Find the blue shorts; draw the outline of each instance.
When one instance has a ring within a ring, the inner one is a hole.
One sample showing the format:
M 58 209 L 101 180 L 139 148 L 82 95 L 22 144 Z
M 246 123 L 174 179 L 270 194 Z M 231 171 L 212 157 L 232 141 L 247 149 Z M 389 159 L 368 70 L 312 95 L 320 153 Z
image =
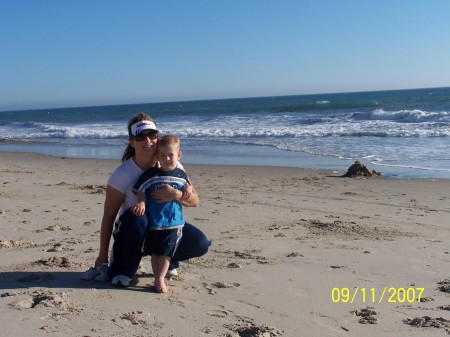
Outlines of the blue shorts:
M 146 234 L 143 250 L 145 255 L 155 255 L 160 256 L 173 257 L 175 253 L 182 236 L 182 227 L 177 228 L 162 230 L 149 230 Z

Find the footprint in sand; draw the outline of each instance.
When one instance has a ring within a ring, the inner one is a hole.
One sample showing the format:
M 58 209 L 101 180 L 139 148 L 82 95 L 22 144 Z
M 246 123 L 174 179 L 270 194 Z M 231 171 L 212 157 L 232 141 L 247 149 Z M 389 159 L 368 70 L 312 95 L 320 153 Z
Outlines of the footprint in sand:
M 133 325 L 148 325 L 153 319 L 149 313 L 144 313 L 141 311 L 135 311 L 131 312 L 127 312 L 121 315 L 120 317 L 121 319 L 130 321 Z
M 211 310 L 207 312 L 207 315 L 214 317 L 216 317 L 223 318 L 228 316 L 228 312 L 224 310 Z
M 294 252 L 290 253 L 284 256 L 289 257 L 304 257 L 303 255 L 297 252 Z
M 263 256 L 255 255 L 260 251 L 254 250 L 250 251 L 240 252 L 238 251 L 234 251 L 234 256 L 238 258 L 252 260 L 257 260 L 255 261 L 259 264 L 269 264 L 273 263 L 272 261 L 267 258 Z
M 425 316 L 421 317 L 417 317 L 412 319 L 408 318 L 404 321 L 404 323 L 419 328 L 439 328 L 444 329 L 447 334 L 449 334 L 450 332 L 450 320 L 448 320 L 442 317 L 434 318 L 433 318 L 429 316 Z
M 356 316 L 360 317 L 359 321 L 357 321 L 361 324 L 377 324 L 379 319 L 375 316 L 378 314 L 374 309 L 373 307 L 367 307 L 362 309 L 352 311 Z
M 37 230 L 36 232 L 49 231 L 68 231 L 73 229 L 70 226 L 62 224 L 54 224 L 56 225 L 49 226 L 41 230 Z
M 48 252 L 57 252 L 70 251 L 74 249 L 72 249 L 62 245 L 61 243 L 57 243 L 52 245 L 54 246 L 45 250 Z
M 438 289 L 442 292 L 450 293 L 450 279 L 443 279 L 445 280 L 438 281 L 437 284 L 439 285 Z
M 228 288 L 232 288 L 239 287 L 240 285 L 239 283 L 221 282 L 217 282 L 209 285 L 208 284 L 204 284 L 205 288 L 207 289 L 209 294 L 213 295 L 217 293 L 213 288 L 220 289 Z
M 120 325 L 132 323 L 130 324 L 137 326 L 141 326 L 147 330 L 151 330 L 153 332 L 152 335 L 159 335 L 157 331 L 164 327 L 164 323 L 155 321 L 155 317 L 149 313 L 145 313 L 141 311 L 135 311 L 131 312 L 127 312 L 121 315 L 120 320 L 114 319 L 112 320 Z
M 42 308 L 47 307 L 45 308 L 53 307 L 64 310 L 68 309 L 67 303 L 65 299 L 65 293 L 61 292 L 62 293 L 55 293 L 51 291 L 47 290 L 39 290 L 29 294 L 32 297 L 20 300 L 10 305 L 18 309 Z
M 249 323 L 245 325 L 239 324 L 227 324 L 223 326 L 233 331 L 240 336 L 246 336 L 250 337 L 257 336 L 267 336 L 274 337 L 283 335 L 283 331 L 280 330 L 274 327 L 263 324 L 259 325 L 253 323 Z
M 430 297 L 421 297 L 419 301 L 420 302 L 427 302 L 434 301 L 434 298 Z
M 217 282 L 210 285 L 214 286 L 212 287 L 221 288 L 230 288 L 239 287 L 240 285 L 239 283 L 221 282 Z
M 55 256 L 53 257 L 45 258 L 41 258 L 41 259 L 32 263 L 32 264 L 37 265 L 49 267 L 57 267 L 69 269 L 75 269 L 83 266 L 83 264 L 81 263 L 76 263 L 70 262 L 68 258 L 64 257 L 59 257 Z
M 0 247 L 3 248 L 31 248 L 37 246 L 30 240 L 26 239 L 24 240 L 0 240 Z

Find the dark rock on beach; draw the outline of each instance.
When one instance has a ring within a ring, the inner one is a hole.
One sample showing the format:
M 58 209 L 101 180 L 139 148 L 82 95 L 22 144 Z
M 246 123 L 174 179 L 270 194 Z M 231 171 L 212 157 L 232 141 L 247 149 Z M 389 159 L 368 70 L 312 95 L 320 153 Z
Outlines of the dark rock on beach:
M 343 176 L 344 177 L 366 177 L 377 176 L 381 175 L 381 174 L 372 169 L 367 168 L 365 165 L 358 161 L 357 161 L 349 167 L 347 171 Z

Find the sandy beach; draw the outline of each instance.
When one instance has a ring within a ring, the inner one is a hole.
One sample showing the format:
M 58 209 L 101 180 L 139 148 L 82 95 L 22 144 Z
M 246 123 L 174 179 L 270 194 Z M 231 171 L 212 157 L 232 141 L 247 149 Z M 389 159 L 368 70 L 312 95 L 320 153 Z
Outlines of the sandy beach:
M 198 208 L 185 208 L 186 219 L 204 231 L 213 242 L 208 255 L 181 264 L 178 276 L 169 280 L 170 294 L 156 294 L 149 289 L 153 281 L 149 257 L 145 257 L 132 287 L 117 288 L 107 283 L 80 280 L 80 274 L 92 265 L 97 255 L 106 180 L 119 164 L 118 160 L 96 160 L 49 157 L 35 154 L 0 153 L 0 336 L 147 336 L 176 337 L 219 336 L 223 337 L 290 336 L 445 336 L 450 329 L 450 232 L 449 228 L 450 196 L 450 180 L 393 180 L 382 177 L 360 178 L 343 178 L 336 172 L 269 167 L 185 165 L 202 201 Z

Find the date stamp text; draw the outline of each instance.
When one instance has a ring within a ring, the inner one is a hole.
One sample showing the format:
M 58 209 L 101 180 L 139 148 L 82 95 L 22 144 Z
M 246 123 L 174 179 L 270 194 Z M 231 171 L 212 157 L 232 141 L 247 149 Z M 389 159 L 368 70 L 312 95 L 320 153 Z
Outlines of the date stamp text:
M 419 302 L 425 289 L 420 287 L 410 287 L 406 288 L 400 287 L 386 287 L 379 289 L 374 288 L 356 287 L 352 289 L 346 287 L 338 288 L 336 287 L 331 290 L 331 300 L 335 303 L 353 303 L 360 300 L 363 303 L 381 303 L 385 301 L 388 303 L 408 303 Z

